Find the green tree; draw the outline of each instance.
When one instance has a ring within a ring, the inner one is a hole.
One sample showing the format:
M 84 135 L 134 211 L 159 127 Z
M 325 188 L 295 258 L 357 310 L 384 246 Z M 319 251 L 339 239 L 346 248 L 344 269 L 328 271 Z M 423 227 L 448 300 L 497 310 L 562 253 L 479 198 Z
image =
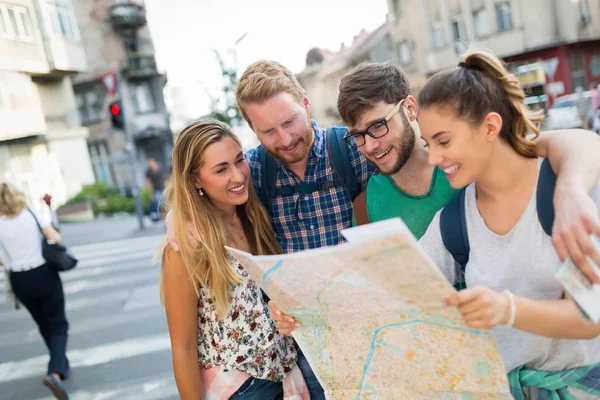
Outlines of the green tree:
M 238 80 L 237 47 L 241 41 L 245 38 L 246 34 L 245 32 L 226 53 L 226 59 L 217 49 L 212 49 L 221 71 L 223 81 L 222 92 L 218 97 L 209 93 L 211 101 L 211 112 L 209 116 L 233 126 L 239 125 L 242 118 L 241 114 L 237 106 L 235 97 L 237 88 Z

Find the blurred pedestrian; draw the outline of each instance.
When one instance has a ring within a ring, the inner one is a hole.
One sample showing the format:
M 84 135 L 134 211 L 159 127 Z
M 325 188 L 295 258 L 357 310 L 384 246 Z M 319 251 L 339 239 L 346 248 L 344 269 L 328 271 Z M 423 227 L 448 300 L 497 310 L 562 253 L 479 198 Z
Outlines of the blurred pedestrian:
M 596 88 L 592 96 L 592 111 L 598 111 L 600 108 L 600 83 Z
M 254 254 L 276 254 L 282 251 L 275 237 L 268 215 L 253 189 L 249 167 L 238 140 L 227 125 L 218 121 L 206 119 L 195 123 L 184 129 L 178 138 L 173 151 L 173 175 L 167 198 L 174 210 L 172 214 L 177 222 L 176 233 L 180 251 L 176 253 L 168 243 L 163 256 L 161 280 L 162 295 L 165 305 L 171 341 L 174 372 L 179 394 L 183 400 L 205 398 L 223 399 L 276 400 L 283 399 L 296 400 L 309 399 L 308 390 L 297 364 L 297 353 L 292 339 L 279 334 L 274 322 L 270 319 L 267 303 L 260 288 L 239 263 L 226 249 L 226 245 Z M 194 236 L 199 239 L 192 245 L 186 235 L 186 229 L 201 233 Z
M 147 170 L 146 175 L 147 181 L 147 185 L 149 189 L 149 195 L 151 203 L 150 206 L 150 216 L 153 222 L 157 222 L 161 220 L 160 213 L 160 206 L 161 198 L 165 188 L 164 182 L 166 177 L 164 171 L 152 157 L 147 157 Z
M 578 115 L 581 121 L 582 127 L 584 129 L 590 129 L 589 122 L 589 116 L 591 112 L 591 104 L 590 100 L 586 99 L 584 95 L 584 91 L 583 87 L 579 86 L 576 89 L 576 94 L 574 104 L 577 110 Z
M 27 207 L 24 194 L 11 184 L 4 183 L 0 185 L 0 258 L 8 272 L 10 285 L 15 296 L 27 309 L 35 321 L 47 347 L 50 355 L 47 373 L 42 382 L 49 388 L 57 399 L 64 400 L 69 398 L 62 381 L 68 378 L 70 371 L 69 363 L 66 354 L 68 324 L 65 313 L 63 286 L 57 270 L 47 264 L 42 255 L 42 235 L 38 226 L 38 221 L 46 238 L 61 243 L 61 236 L 52 226 Z

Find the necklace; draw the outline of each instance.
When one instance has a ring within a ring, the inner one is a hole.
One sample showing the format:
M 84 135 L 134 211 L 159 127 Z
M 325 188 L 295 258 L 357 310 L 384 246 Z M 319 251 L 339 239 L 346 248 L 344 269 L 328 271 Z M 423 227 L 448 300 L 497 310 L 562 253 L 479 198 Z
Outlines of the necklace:
M 241 234 L 238 232 L 232 229 L 231 231 L 234 233 L 235 233 L 236 236 L 239 236 L 239 239 L 237 240 L 242 240 L 245 236 L 245 234 Z

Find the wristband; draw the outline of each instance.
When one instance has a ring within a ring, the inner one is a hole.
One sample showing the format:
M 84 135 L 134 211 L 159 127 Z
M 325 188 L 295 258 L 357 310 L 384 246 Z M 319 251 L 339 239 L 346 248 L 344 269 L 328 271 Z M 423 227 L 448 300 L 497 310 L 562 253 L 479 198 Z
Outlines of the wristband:
M 515 321 L 516 315 L 516 306 L 513 293 L 508 290 L 504 290 L 503 293 L 508 297 L 510 308 L 510 316 L 509 321 L 505 324 L 507 328 L 512 328 Z

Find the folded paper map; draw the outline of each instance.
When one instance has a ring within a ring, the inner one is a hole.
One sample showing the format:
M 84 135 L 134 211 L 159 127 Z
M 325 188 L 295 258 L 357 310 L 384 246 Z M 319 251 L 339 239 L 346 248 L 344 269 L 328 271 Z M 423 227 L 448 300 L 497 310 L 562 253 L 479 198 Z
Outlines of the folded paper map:
M 255 256 L 233 249 L 227 248 L 244 266 L 278 307 L 294 317 L 303 325 L 293 333 L 330 399 L 512 399 L 503 365 L 491 333 L 466 328 L 455 308 L 444 307 L 443 300 L 455 290 L 422 251 L 401 220 L 397 219 L 344 231 L 350 241 L 337 246 L 277 256 Z

